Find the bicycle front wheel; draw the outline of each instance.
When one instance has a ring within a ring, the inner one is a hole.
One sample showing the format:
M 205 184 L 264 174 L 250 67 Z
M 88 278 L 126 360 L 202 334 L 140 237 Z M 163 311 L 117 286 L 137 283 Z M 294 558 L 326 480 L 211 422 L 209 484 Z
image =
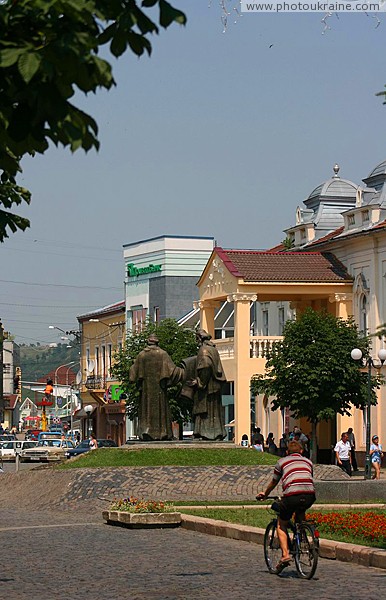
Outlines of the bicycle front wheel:
M 304 523 L 301 526 L 299 532 L 299 541 L 296 545 L 295 558 L 295 563 L 297 571 L 300 577 L 306 579 L 311 579 L 314 575 L 317 567 L 318 559 L 318 541 L 315 537 L 313 529 L 310 525 Z
M 281 551 L 277 531 L 277 521 L 273 520 L 268 525 L 265 532 L 264 541 L 264 556 L 268 569 L 270 573 L 277 573 L 276 567 L 281 557 Z

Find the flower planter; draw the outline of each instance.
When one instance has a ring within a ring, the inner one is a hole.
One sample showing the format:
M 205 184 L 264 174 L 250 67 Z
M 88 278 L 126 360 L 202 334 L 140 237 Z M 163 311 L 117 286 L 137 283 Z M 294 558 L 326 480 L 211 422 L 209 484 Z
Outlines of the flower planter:
M 181 526 L 181 513 L 177 512 L 151 513 L 132 513 L 125 511 L 103 511 L 102 515 L 107 524 L 118 525 L 134 529 L 141 528 L 169 528 Z

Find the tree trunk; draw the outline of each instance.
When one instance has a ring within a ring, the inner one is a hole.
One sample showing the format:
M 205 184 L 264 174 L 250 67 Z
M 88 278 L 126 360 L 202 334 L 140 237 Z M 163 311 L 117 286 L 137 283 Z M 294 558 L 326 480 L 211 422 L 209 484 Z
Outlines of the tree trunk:
M 310 457 L 311 460 L 314 465 L 317 461 L 317 438 L 316 436 L 317 422 L 312 422 L 311 446 L 311 450 Z

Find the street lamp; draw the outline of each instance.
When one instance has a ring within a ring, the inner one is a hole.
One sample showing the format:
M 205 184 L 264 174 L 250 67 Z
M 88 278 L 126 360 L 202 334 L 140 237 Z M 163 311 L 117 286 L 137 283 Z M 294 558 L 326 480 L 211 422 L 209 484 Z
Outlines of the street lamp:
M 366 446 L 365 469 L 365 479 L 371 479 L 371 462 L 370 449 L 371 427 L 371 394 L 372 388 L 371 384 L 372 368 L 379 370 L 381 369 L 386 359 L 386 349 L 380 349 L 378 353 L 378 357 L 380 364 L 378 365 L 374 363 L 374 359 L 370 356 L 365 358 L 365 365 L 368 369 L 367 390 L 366 419 Z M 354 348 L 351 352 L 352 359 L 356 361 L 361 361 L 363 357 L 362 351 L 358 348 Z
M 92 405 L 86 405 L 84 408 L 84 410 L 87 416 L 87 436 L 89 436 L 90 432 L 90 416 L 94 408 Z
M 59 327 L 53 325 L 49 325 L 48 328 L 51 329 L 55 329 L 65 334 L 66 334 L 66 336 L 70 335 L 74 336 L 75 339 L 79 344 L 80 340 L 80 331 L 76 330 L 72 330 L 66 331 L 62 329 Z

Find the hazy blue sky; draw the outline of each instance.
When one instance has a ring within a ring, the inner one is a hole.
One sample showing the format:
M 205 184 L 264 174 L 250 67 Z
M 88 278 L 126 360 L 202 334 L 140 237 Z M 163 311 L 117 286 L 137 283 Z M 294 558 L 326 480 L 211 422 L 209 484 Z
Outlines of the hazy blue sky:
M 76 315 L 123 298 L 123 244 L 162 234 L 214 236 L 220 246 L 231 248 L 268 248 L 284 239 L 283 229 L 295 223 L 295 210 L 315 186 L 331 176 L 334 162 L 341 164 L 340 176 L 359 182 L 378 163 L 386 158 L 385 138 L 386 108 L 375 94 L 386 84 L 385 45 L 386 14 L 377 29 L 373 18 L 358 14 L 330 18 L 331 30 L 322 36 L 321 14 L 246 14 L 223 35 L 217 1 L 209 9 L 208 0 L 174 1 L 188 15 L 188 27 L 174 26 L 155 39 L 152 58 L 127 56 L 113 62 L 117 88 L 79 101 L 99 122 L 101 150 L 87 155 L 54 148 L 44 155 L 25 160 L 21 183 L 33 191 L 32 205 L 21 210 L 32 221 L 28 232 L 15 234 L 0 247 L 0 313 L 4 326 L 23 343 L 60 341 L 59 334 L 48 329 L 50 323 L 65 329 L 77 326 Z

